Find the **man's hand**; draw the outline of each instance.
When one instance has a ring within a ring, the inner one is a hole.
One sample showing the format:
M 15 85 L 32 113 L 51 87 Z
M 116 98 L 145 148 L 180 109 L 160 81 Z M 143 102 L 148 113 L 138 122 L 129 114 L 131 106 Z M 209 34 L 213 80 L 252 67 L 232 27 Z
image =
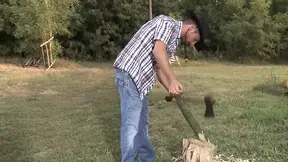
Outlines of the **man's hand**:
M 176 94 L 182 93 L 183 89 L 183 86 L 176 80 L 171 81 L 173 82 L 169 82 L 161 69 L 158 68 L 156 71 L 157 77 L 159 81 L 164 87 L 171 96 L 178 95 Z
M 173 95 L 177 95 L 181 93 L 182 93 L 183 89 L 183 87 L 180 82 L 176 81 L 178 80 L 174 80 L 170 82 L 169 89 L 169 94 Z

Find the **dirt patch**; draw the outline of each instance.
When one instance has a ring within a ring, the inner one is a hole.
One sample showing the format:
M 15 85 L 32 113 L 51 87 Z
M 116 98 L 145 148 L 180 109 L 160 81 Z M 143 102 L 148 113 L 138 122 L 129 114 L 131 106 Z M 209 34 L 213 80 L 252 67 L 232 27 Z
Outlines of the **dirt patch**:
M 34 72 L 43 71 L 43 69 L 37 68 L 28 68 L 30 67 L 24 68 L 25 67 L 18 66 L 11 64 L 1 64 L 0 67 L 0 71 L 30 71 Z
M 33 155 L 37 158 L 41 158 L 48 155 L 49 154 L 54 152 L 54 150 L 52 149 L 47 149 L 47 150 L 36 153 Z
M 19 82 L 21 83 L 17 83 L 17 86 L 26 86 L 30 83 L 24 82 Z
M 13 94 L 14 95 L 21 96 L 25 96 L 30 95 L 30 92 L 26 89 L 24 87 L 16 86 L 9 86 L 8 88 L 7 86 L 6 92 L 9 93 Z
M 37 68 L 35 67 L 26 67 L 18 66 L 14 64 L 10 64 L 4 63 L 6 64 L 0 64 L 0 71 L 18 71 L 31 73 L 35 74 L 52 73 L 57 73 L 73 71 L 86 72 L 101 73 L 104 71 L 100 68 L 94 67 L 90 68 L 84 67 L 78 65 L 72 66 L 73 65 L 65 66 L 57 66 L 53 67 L 47 71 L 42 67 Z
M 59 92 L 49 89 L 50 90 L 46 90 L 40 93 L 42 95 L 54 95 L 59 94 Z
M 0 98 L 4 98 L 6 95 L 4 92 L 0 91 Z
M 18 96 L 27 96 L 31 94 L 31 90 L 30 92 L 28 88 L 27 89 L 27 85 L 29 85 L 29 83 L 27 82 L 20 82 L 18 83 L 5 86 L 7 88 L 4 88 L 0 94 L 0 96 L 7 96 L 5 95 L 10 94 Z
M 228 92 L 232 89 L 226 88 L 217 88 L 216 87 L 215 92 L 226 93 L 224 92 Z

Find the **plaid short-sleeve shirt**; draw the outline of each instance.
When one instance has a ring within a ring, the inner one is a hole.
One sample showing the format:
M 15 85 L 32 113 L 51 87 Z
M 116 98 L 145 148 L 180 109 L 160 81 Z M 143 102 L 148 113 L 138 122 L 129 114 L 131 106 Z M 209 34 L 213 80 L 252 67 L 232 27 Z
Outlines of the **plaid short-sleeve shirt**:
M 155 71 L 157 63 L 155 59 L 152 51 L 156 40 L 160 40 L 164 42 L 167 46 L 167 53 L 168 57 L 172 56 L 175 51 L 177 46 L 180 42 L 180 37 L 182 22 L 176 20 L 169 16 L 163 15 L 159 15 L 146 23 L 139 29 L 117 57 L 113 65 L 116 68 L 122 69 L 129 73 L 133 80 L 138 90 L 141 99 L 151 90 L 155 83 Z

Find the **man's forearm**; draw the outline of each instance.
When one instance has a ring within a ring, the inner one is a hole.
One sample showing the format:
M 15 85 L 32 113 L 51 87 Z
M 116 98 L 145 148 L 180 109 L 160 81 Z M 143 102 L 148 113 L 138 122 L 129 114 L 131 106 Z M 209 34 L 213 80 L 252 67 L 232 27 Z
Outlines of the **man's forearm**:
M 166 51 L 162 50 L 155 50 L 153 51 L 154 55 L 154 56 L 159 68 L 161 69 L 161 71 L 168 81 L 170 83 L 171 81 L 176 79 L 174 74 L 168 62 L 168 57 L 166 55 Z
M 157 77 L 159 81 L 164 87 L 168 92 L 169 87 L 169 83 L 165 75 L 161 69 L 157 69 L 156 72 Z
M 166 80 L 170 83 L 171 81 L 176 79 L 174 74 L 170 66 L 169 67 L 168 59 L 166 55 L 167 54 L 158 54 L 158 56 L 155 56 L 155 58 L 159 67 L 161 70 L 160 74 L 161 72 L 164 76 L 165 75 Z

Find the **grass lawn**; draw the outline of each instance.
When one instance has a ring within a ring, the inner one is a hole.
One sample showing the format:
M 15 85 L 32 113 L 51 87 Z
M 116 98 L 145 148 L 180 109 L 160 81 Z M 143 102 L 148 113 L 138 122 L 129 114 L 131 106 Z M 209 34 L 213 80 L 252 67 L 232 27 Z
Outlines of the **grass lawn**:
M 0 162 L 74 162 L 78 161 L 109 162 L 119 162 L 120 154 L 119 143 L 120 114 L 118 93 L 115 88 L 113 70 L 111 64 L 81 63 L 67 64 L 68 68 L 58 66 L 46 72 L 41 69 L 23 69 L 12 65 L 0 64 Z M 247 159 L 254 158 L 258 161 L 265 162 L 279 161 L 288 162 L 288 98 L 283 96 L 282 89 L 276 85 L 284 79 L 288 66 L 253 66 L 215 63 L 199 62 L 189 62 L 191 63 L 173 67 L 176 74 L 185 87 L 185 95 L 191 99 L 190 106 L 193 114 L 203 128 L 210 141 L 218 147 L 217 153 Z M 157 162 L 169 162 L 181 155 L 182 143 L 182 138 L 197 138 L 185 120 L 175 102 L 166 103 L 164 99 L 166 92 L 158 83 L 150 94 L 150 136 L 157 154 Z M 212 92 L 216 94 L 217 103 L 215 107 L 215 119 L 203 119 L 204 112 L 203 95 L 208 92 Z

